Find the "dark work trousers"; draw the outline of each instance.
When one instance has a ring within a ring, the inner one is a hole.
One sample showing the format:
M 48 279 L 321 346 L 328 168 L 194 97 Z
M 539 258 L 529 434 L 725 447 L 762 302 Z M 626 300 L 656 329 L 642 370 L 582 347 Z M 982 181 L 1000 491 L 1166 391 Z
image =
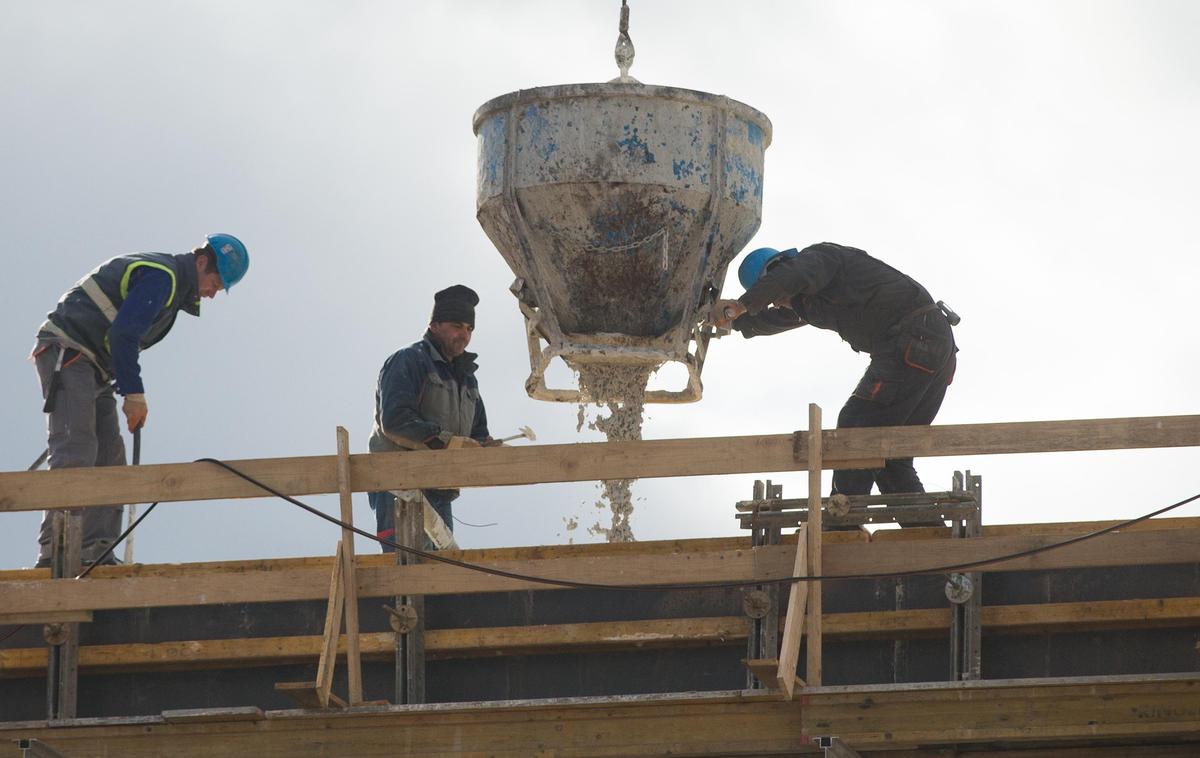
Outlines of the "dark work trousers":
M 369 505 L 375 513 L 377 525 L 377 536 L 396 542 L 394 515 L 395 496 L 388 492 L 368 492 Z M 421 490 L 434 510 L 444 521 L 448 530 L 452 533 L 454 525 L 452 511 L 452 502 L 457 496 L 457 490 L 431 490 Z M 426 537 L 421 548 L 430 551 L 433 547 L 432 542 Z M 379 544 L 384 553 L 396 552 L 391 546 Z
M 93 365 L 83 356 L 62 367 L 53 410 L 48 415 L 49 469 L 126 465 L 126 452 L 120 429 L 120 418 L 112 386 L 99 378 Z M 85 565 L 94 562 L 120 536 L 123 505 L 82 508 L 81 528 L 82 536 L 81 558 Z M 44 399 L 50 386 L 60 348 L 57 343 L 39 340 L 35 360 Z M 38 535 L 39 565 L 48 565 L 51 555 L 52 511 L 45 511 Z
M 858 386 L 839 413 L 837 428 L 849 428 L 931 424 L 939 410 L 956 368 L 956 350 L 950 325 L 940 311 L 935 310 L 915 318 L 901 329 L 895 340 L 872 354 L 870 363 Z M 910 458 L 887 459 L 884 469 L 840 470 L 833 472 L 833 494 L 869 495 L 873 484 L 877 485 L 881 494 L 925 491 Z

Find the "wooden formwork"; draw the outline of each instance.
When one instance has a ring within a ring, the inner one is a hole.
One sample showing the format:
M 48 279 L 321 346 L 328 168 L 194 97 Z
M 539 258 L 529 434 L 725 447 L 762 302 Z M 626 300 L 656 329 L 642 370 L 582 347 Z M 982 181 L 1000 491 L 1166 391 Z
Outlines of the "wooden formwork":
M 987 754 L 1060 755 L 1192 755 L 1200 750 L 1200 665 L 1182 663 L 1174 673 L 911 684 L 819 686 L 823 641 L 917 638 L 944 634 L 950 620 L 947 608 L 851 612 L 822 609 L 820 582 L 791 585 L 807 588 L 807 606 L 789 603 L 773 692 L 752 691 L 351 708 L 343 713 L 206 706 L 194 712 L 45 723 L 1 720 L 0 739 L 37 739 L 67 755 L 210 755 L 220 743 L 258 755 L 783 755 L 816 750 L 815 738 L 830 735 L 854 749 L 886 755 L 941 755 L 957 747 Z M 869 467 L 885 458 L 1200 445 L 1199 416 L 821 431 L 818 412 L 809 434 L 356 455 L 241 461 L 230 465 L 287 494 L 403 489 L 616 478 Z M 529 577 L 629 587 L 772 581 L 800 574 L 827 576 L 940 572 L 940 567 L 1027 552 L 1112 524 L 1054 524 L 984 528 L 982 537 L 950 540 L 934 528 L 885 533 L 824 533 L 815 527 L 800 551 L 795 541 L 751 548 L 745 538 L 648 543 L 442 552 L 453 558 Z M 42 570 L 0 572 L 0 624 L 83 620 L 118 610 L 320 601 L 330 596 L 331 558 L 166 566 L 104 567 L 83 580 L 53 580 Z M 428 630 L 424 645 L 430 660 L 744 645 L 750 624 L 745 616 L 727 615 Z M 210 463 L 0 474 L 0 511 L 31 510 L 53 504 L 86 507 L 128 500 L 164 501 L 263 496 L 262 490 Z M 330 641 L 312 633 L 291 635 L 82 645 L 79 663 L 84 675 L 269 666 L 313 659 Z M 1200 594 L 1160 597 L 985 605 L 984 634 L 1053 634 L 1102 629 L 1193 629 L 1200 625 Z M 1162 519 L 986 567 L 982 571 L 1043 572 L 1111 567 L 1184 566 L 1200 564 L 1200 519 Z M 488 575 L 445 564 L 394 565 L 387 556 L 343 556 L 351 597 L 438 596 L 556 589 L 537 580 Z M 0 678 L 36 677 L 46 666 L 46 648 L 21 644 L 0 650 Z M 388 660 L 394 653 L 392 632 L 369 631 L 339 640 L 367 661 Z M 805 639 L 807 680 L 788 679 L 800 656 Z M 913 550 L 917 540 L 938 540 L 935 550 Z

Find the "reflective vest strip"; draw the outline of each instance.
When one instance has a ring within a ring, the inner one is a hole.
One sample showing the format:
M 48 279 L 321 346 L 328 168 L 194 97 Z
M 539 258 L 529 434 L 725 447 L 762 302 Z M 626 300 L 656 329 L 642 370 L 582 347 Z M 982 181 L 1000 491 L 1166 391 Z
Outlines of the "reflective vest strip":
M 96 281 L 94 277 L 87 277 L 79 283 L 80 288 L 84 291 L 100 310 L 110 323 L 117 317 L 117 310 L 110 299 L 103 291 Z
M 128 294 L 129 282 L 132 274 L 135 269 L 140 266 L 146 266 L 164 271 L 171 277 L 171 291 L 164 307 L 170 306 L 174 298 L 176 290 L 176 274 L 171 268 L 163 264 L 151 261 L 135 261 L 127 267 L 122 277 L 120 284 L 120 292 L 122 299 L 126 298 Z M 115 319 L 115 310 L 110 320 Z

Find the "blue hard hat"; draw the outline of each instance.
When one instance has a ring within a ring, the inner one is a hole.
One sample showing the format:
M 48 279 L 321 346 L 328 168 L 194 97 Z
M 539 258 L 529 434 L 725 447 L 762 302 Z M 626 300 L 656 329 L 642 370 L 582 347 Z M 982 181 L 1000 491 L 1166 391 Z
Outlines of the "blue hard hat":
M 245 276 L 249 266 L 249 258 L 247 250 L 244 244 L 234 236 L 221 233 L 208 234 L 206 240 L 209 246 L 215 253 L 217 268 L 225 288 L 227 292 Z
M 744 258 L 738 269 L 738 278 L 743 287 L 748 290 L 758 281 L 769 263 L 780 256 L 785 254 L 773 248 L 763 247 L 753 251 Z

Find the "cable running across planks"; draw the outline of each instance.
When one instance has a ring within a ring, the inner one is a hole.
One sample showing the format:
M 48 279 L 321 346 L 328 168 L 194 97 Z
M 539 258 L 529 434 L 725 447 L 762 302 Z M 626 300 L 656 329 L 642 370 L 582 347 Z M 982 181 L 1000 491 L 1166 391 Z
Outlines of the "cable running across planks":
M 984 567 L 1055 550 L 1102 536 L 1151 519 L 1200 499 L 1200 493 L 1157 510 L 1086 534 L 1030 549 L 963 563 L 925 567 L 887 572 L 872 572 L 834 575 L 807 575 L 745 581 L 686 584 L 615 585 L 533 576 L 461 561 L 396 543 L 344 522 L 296 499 L 286 495 L 242 472 L 225 462 L 211 458 L 201 458 L 196 462 L 206 462 L 218 466 L 268 492 L 320 518 L 378 543 L 429 560 L 503 578 L 575 589 L 654 591 L 675 590 L 727 589 L 776 584 L 836 580 L 895 578 L 923 574 L 946 573 Z

